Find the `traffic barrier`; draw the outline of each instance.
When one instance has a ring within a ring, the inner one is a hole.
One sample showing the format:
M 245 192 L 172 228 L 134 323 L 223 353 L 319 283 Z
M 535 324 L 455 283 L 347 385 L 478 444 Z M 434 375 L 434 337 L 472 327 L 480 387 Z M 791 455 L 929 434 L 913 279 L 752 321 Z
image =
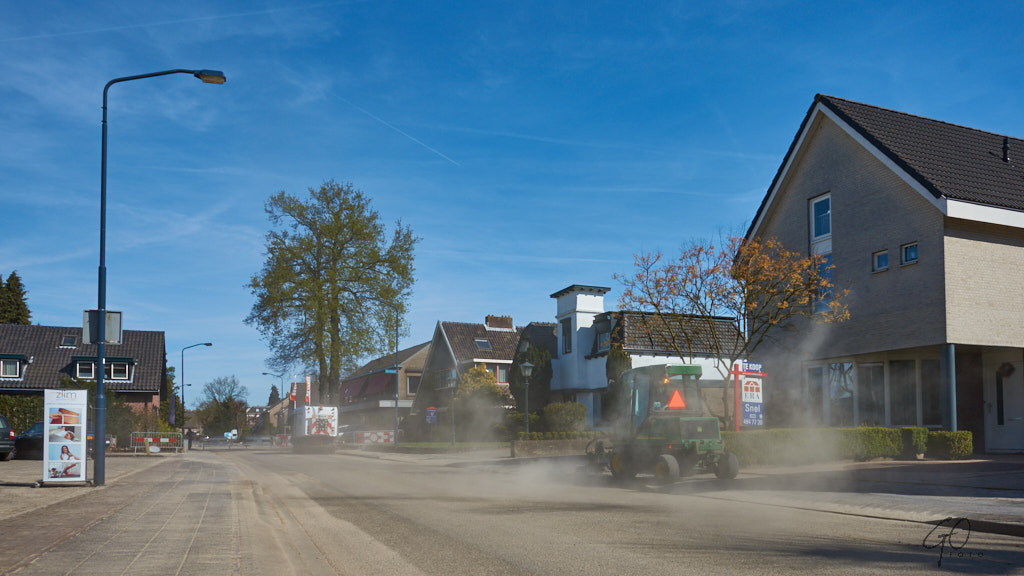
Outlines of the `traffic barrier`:
M 144 450 L 148 453 L 153 446 L 158 447 L 160 451 L 167 450 L 172 450 L 176 452 L 181 452 L 184 448 L 181 433 L 145 432 L 132 432 L 131 443 L 132 450 L 137 453 L 140 449 Z
M 385 431 L 361 431 L 356 433 L 355 438 L 356 444 L 388 444 L 393 442 L 394 430 L 389 430 Z

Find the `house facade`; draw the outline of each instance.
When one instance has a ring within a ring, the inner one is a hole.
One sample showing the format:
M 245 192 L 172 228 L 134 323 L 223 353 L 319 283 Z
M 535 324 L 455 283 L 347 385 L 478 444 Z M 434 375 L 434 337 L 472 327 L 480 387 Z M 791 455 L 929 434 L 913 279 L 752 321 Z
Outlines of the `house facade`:
M 97 372 L 97 346 L 82 344 L 82 327 L 64 327 L 2 324 L 0 328 L 0 393 L 19 394 L 41 394 L 44 389 L 61 387 L 61 379 L 95 380 Z M 106 344 L 104 386 L 108 393 L 116 393 L 135 410 L 158 409 L 161 398 L 166 397 L 166 359 L 164 333 L 155 331 L 140 331 L 124 330 L 122 344 Z
M 632 368 L 669 363 L 701 365 L 703 374 L 702 380 L 709 383 L 723 379 L 719 360 L 710 352 L 711 346 L 701 344 L 697 337 L 692 357 L 679 357 L 669 344 L 648 327 L 649 313 L 626 311 L 605 311 L 604 296 L 611 288 L 598 286 L 572 285 L 550 295 L 556 302 L 556 354 L 552 355 L 551 401 L 575 401 L 587 406 L 589 426 L 603 426 L 604 402 L 608 394 L 608 379 L 606 367 L 609 354 L 614 346 L 629 354 Z M 716 328 L 720 338 L 734 339 L 738 337 L 735 324 L 731 319 L 716 319 Z M 722 396 L 705 395 L 707 400 L 725 402 Z M 710 404 L 710 410 L 721 415 L 721 405 Z
M 424 365 L 431 344 L 427 342 L 399 351 L 397 357 L 393 354 L 382 356 L 367 363 L 343 379 L 340 386 L 339 425 L 349 427 L 354 430 L 380 429 L 384 430 L 393 429 L 395 422 L 395 381 L 400 383 L 398 394 L 398 416 L 401 420 L 407 416 L 420 389 Z M 397 363 L 397 378 L 395 368 Z
M 410 416 L 422 425 L 427 408 L 434 407 L 441 413 L 447 413 L 452 401 L 460 377 L 476 366 L 483 366 L 494 375 L 497 385 L 507 391 L 512 365 L 521 328 L 514 326 L 513 319 L 508 316 L 488 315 L 482 323 L 438 321 L 424 363 L 420 391 L 415 398 Z
M 747 237 L 777 237 L 788 249 L 825 256 L 835 290 L 848 290 L 849 321 L 834 326 L 801 321 L 791 330 L 779 330 L 756 353 L 770 377 L 769 411 L 788 413 L 793 424 L 908 426 L 971 430 L 976 448 L 991 451 L 1024 451 L 1024 210 L 1024 141 L 838 98 L 818 95 L 803 121 L 749 229 Z

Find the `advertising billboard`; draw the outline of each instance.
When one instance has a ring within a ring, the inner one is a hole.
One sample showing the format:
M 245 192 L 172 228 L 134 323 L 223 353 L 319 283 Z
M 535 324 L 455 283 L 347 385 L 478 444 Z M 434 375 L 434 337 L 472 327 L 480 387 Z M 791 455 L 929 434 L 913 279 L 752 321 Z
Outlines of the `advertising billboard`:
M 44 394 L 45 433 L 43 443 L 44 482 L 86 482 L 87 454 L 87 390 L 45 389 Z

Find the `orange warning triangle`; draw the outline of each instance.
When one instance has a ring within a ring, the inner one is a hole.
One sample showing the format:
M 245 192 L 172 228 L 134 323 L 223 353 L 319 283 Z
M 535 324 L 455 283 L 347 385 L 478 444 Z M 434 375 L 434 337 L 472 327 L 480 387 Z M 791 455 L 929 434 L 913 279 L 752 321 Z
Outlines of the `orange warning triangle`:
M 686 409 L 686 404 L 679 389 L 675 389 L 673 392 L 667 405 L 667 409 Z

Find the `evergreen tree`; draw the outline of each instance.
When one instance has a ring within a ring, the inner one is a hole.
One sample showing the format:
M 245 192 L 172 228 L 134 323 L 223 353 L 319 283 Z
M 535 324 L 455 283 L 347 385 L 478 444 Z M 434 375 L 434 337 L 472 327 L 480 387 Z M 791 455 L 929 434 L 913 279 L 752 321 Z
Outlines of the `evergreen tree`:
M 273 406 L 277 404 L 281 401 L 280 393 L 276 385 L 272 385 L 268 402 L 268 407 Z
M 27 302 L 27 294 L 21 280 L 16 271 L 12 271 L 7 280 L 0 288 L 0 324 L 14 324 L 29 325 L 31 314 Z

